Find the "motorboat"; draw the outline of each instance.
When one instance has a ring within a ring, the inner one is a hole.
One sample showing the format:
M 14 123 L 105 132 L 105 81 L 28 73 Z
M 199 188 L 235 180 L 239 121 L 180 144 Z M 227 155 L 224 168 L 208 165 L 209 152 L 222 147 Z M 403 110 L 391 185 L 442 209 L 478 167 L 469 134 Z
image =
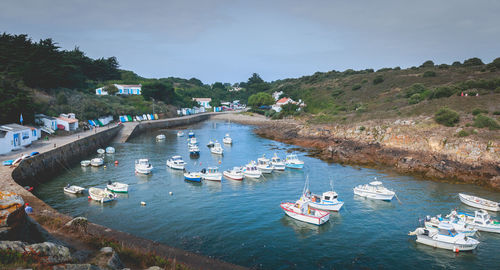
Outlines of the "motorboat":
M 290 154 L 286 156 L 285 165 L 287 168 L 298 169 L 302 169 L 304 166 L 304 162 L 298 159 L 298 156 L 295 154 Z
M 273 167 L 270 163 L 270 160 L 263 155 L 263 156 L 257 159 L 257 168 L 263 173 L 264 173 L 268 174 L 273 172 Z
M 374 181 L 364 185 L 359 185 L 352 190 L 354 190 L 354 194 L 360 196 L 368 198 L 389 201 L 391 201 L 395 195 L 395 192 L 388 189 L 384 187 L 380 181 Z
M 185 168 L 186 162 L 184 162 L 181 156 L 172 156 L 171 158 L 166 161 L 166 165 L 171 168 L 173 169 L 182 170 Z
M 191 137 L 193 138 L 188 139 L 188 147 L 190 146 L 197 145 L 197 139 L 195 137 Z
M 188 138 L 192 138 L 195 137 L 195 133 L 192 131 L 191 130 L 188 134 Z
M 339 211 L 345 202 L 338 200 L 338 194 L 333 190 L 325 192 L 321 195 L 314 194 L 307 190 L 303 195 L 303 200 L 309 203 L 310 207 L 317 209 L 331 211 Z
M 185 172 L 184 175 L 184 177 L 186 181 L 197 182 L 201 182 L 202 178 L 200 173 L 198 172 Z
M 424 220 L 424 225 L 426 229 L 438 229 L 439 224 L 442 223 L 447 223 L 451 224 L 456 231 L 460 233 L 464 233 L 467 236 L 474 236 L 478 230 L 473 228 L 457 217 L 454 217 L 450 219 L 446 218 L 444 218 L 440 215 L 438 215 L 434 217 L 426 216 Z
M 329 212 L 315 209 L 310 207 L 309 203 L 299 200 L 295 203 L 291 202 L 285 202 L 280 205 L 283 210 L 284 210 L 285 214 L 297 220 L 305 222 L 316 225 L 321 225 L 325 223 L 329 220 L 330 214 Z
M 108 181 L 107 188 L 109 190 L 114 193 L 127 193 L 128 191 L 128 184 L 118 182 L 114 182 Z
M 221 174 L 218 167 L 209 167 L 206 169 L 202 169 L 201 172 L 201 176 L 203 180 L 215 181 L 219 181 L 219 183 L 222 179 L 222 172 Z
M 278 157 L 276 153 L 274 153 L 274 155 L 271 159 L 270 163 L 273 167 L 274 170 L 279 171 L 284 171 L 286 166 L 285 162 Z
M 230 134 L 226 133 L 223 139 L 223 143 L 226 144 L 232 144 L 232 138 L 228 135 Z
M 243 171 L 244 176 L 250 178 L 259 178 L 262 176 L 262 172 L 258 169 L 255 163 L 255 161 L 251 161 L 250 163 L 244 166 Z
M 151 173 L 152 169 L 153 171 L 153 166 L 150 164 L 148 159 L 139 159 L 135 161 L 135 171 L 136 173 L 147 174 Z
M 105 150 L 100 148 L 100 149 L 97 150 L 97 153 L 100 154 L 104 154 L 105 152 Z
M 219 142 L 216 141 L 214 144 L 214 145 L 211 149 L 210 147 L 210 151 L 212 154 L 223 155 L 223 152 L 224 150 Z
M 491 218 L 487 211 L 483 210 L 476 210 L 473 215 L 466 213 L 458 213 L 454 211 L 449 215 L 452 217 L 457 216 L 467 224 L 476 229 L 480 231 L 490 232 L 495 233 L 500 233 L 500 222 Z
M 104 164 L 104 160 L 101 158 L 95 158 L 91 160 L 90 161 L 90 165 L 96 167 L 102 166 Z
M 108 146 L 107 148 L 106 146 L 105 152 L 108 154 L 114 154 L 115 152 L 115 148 L 110 146 Z
M 208 148 L 212 148 L 214 145 L 214 143 L 211 139 L 207 145 Z
M 116 195 L 106 189 L 96 188 L 97 187 L 93 187 L 89 188 L 89 194 L 92 200 L 99 201 L 97 202 L 104 203 L 109 202 L 114 200 L 116 197 Z
M 496 211 L 494 212 L 500 211 L 500 203 L 489 200 L 474 196 L 461 193 L 459 193 L 459 197 L 462 203 L 463 203 L 472 207 L 486 210 L 491 211 Z
M 158 141 L 162 141 L 166 139 L 166 136 L 164 134 L 160 134 L 156 136 L 156 140 Z
M 416 242 L 430 246 L 443 249 L 451 250 L 455 252 L 464 251 L 468 251 L 473 250 L 477 247 L 480 242 L 473 238 L 467 236 L 463 233 L 457 232 L 451 224 L 442 222 L 440 222 L 437 229 L 417 228 L 414 232 L 410 232 L 409 235 L 416 235 L 417 237 Z
M 82 167 L 86 167 L 90 166 L 91 162 L 90 160 L 82 160 L 80 163 Z
M 178 131 L 177 134 L 178 137 L 183 137 L 184 136 L 184 132 L 182 131 Z
M 79 186 L 73 185 L 68 184 L 68 185 L 63 188 L 64 192 L 66 192 L 72 194 L 81 194 L 86 189 L 84 188 Z
M 241 167 L 233 167 L 233 169 L 224 171 L 223 173 L 224 177 L 234 180 L 243 180 L 243 177 L 244 175 L 242 170 Z
M 190 156 L 196 157 L 200 155 L 200 150 L 198 146 L 196 145 L 191 145 L 193 146 L 189 146 L 189 150 Z

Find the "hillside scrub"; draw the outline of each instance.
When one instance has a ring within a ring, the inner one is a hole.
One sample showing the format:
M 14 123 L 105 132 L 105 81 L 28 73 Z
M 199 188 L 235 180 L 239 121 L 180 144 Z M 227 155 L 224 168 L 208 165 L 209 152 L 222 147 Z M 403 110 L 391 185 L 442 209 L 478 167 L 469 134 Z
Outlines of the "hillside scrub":
M 446 107 L 442 107 L 435 115 L 434 120 L 438 123 L 445 126 L 452 127 L 459 122 L 459 115 L 457 112 Z
M 480 128 L 488 128 L 491 130 L 496 130 L 500 129 L 500 125 L 496 120 L 484 115 L 480 114 L 478 114 L 474 119 L 474 126 Z

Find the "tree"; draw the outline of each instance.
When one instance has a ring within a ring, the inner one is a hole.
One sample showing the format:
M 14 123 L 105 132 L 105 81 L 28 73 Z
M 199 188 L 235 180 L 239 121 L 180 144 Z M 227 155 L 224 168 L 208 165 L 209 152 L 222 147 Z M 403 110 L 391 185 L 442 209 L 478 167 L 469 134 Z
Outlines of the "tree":
M 480 59 L 476 57 L 472 58 L 471 58 L 464 61 L 463 65 L 466 66 L 475 66 L 484 65 L 484 64 L 481 59 Z
M 263 105 L 269 105 L 273 104 L 275 100 L 274 99 L 269 93 L 263 92 L 259 92 L 261 93 L 254 94 L 249 97 L 248 101 L 248 105 L 254 107 L 259 107 Z
M 426 61 L 419 67 L 423 68 L 434 67 L 435 64 L 434 63 L 432 60 L 428 60 Z
M 216 98 L 212 98 L 212 99 L 209 104 L 212 107 L 217 107 L 221 106 L 221 102 L 220 100 Z
M 175 92 L 173 87 L 171 83 L 157 81 L 153 81 L 155 82 L 146 83 L 143 85 L 141 90 L 142 94 L 146 100 L 153 98 L 158 101 L 162 101 L 167 104 L 172 104 L 175 99 Z
M 110 84 L 106 86 L 105 85 L 104 90 L 110 95 L 115 95 L 119 91 L 117 87 L 113 84 Z

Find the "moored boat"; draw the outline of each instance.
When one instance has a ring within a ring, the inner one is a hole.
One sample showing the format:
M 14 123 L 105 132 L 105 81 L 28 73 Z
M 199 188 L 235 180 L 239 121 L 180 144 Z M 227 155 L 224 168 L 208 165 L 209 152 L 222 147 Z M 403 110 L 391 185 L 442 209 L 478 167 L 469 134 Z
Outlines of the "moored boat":
M 245 177 L 246 178 L 259 178 L 262 176 L 262 172 L 258 169 L 255 163 L 255 161 L 251 161 L 250 163 L 244 166 L 243 170 L 243 174 Z
M 178 137 L 183 137 L 184 136 L 184 132 L 182 131 L 178 131 L 177 134 Z
M 273 167 L 270 163 L 270 160 L 263 155 L 263 156 L 257 159 L 257 168 L 263 173 L 264 173 L 268 174 L 273 172 Z
M 395 195 L 395 192 L 388 189 L 384 187 L 380 181 L 374 181 L 364 185 L 359 185 L 353 189 L 355 195 L 356 195 L 372 199 L 376 199 L 380 200 L 391 201 Z
M 223 139 L 223 143 L 226 144 L 232 144 L 232 138 L 228 135 L 230 134 L 226 133 L 224 138 Z
M 185 168 L 186 162 L 184 162 L 181 156 L 172 156 L 171 158 L 166 161 L 166 165 L 171 168 L 174 169 L 178 170 L 182 170 Z
M 104 154 L 105 152 L 105 150 L 100 148 L 100 149 L 97 150 L 97 153 L 100 154 Z
M 68 184 L 68 185 L 63 188 L 64 192 L 66 192 L 72 194 L 81 194 L 86 189 L 84 188 L 79 186 L 73 185 Z
M 107 188 L 109 190 L 112 192 L 117 193 L 127 193 L 128 191 L 128 184 L 118 182 L 114 182 L 108 181 Z
M 209 167 L 206 169 L 202 169 L 201 172 L 201 176 L 203 180 L 215 181 L 219 181 L 219 183 L 222 179 L 222 175 L 220 172 L 218 167 Z
M 91 162 L 90 160 L 82 160 L 80 163 L 82 167 L 85 167 L 90 166 Z
M 214 146 L 210 148 L 210 151 L 212 154 L 223 155 L 223 152 L 224 150 L 219 142 L 216 141 L 214 144 Z
M 243 180 L 243 172 L 241 168 L 242 167 L 233 167 L 233 169 L 224 171 L 223 173 L 224 177 L 234 180 L 239 180 L 239 181 Z
M 333 190 L 324 192 L 322 195 L 313 194 L 307 190 L 305 194 L 303 196 L 303 200 L 308 202 L 310 206 L 316 209 L 331 211 L 339 211 L 345 202 L 338 200 L 338 194 L 334 191 Z
M 500 203 L 489 200 L 474 196 L 461 193 L 459 193 L 459 197 L 462 203 L 463 203 L 472 207 L 486 210 L 491 211 L 500 211 Z
M 457 232 L 465 234 L 467 236 L 474 236 L 478 230 L 473 228 L 469 225 L 464 222 L 459 218 L 442 218 L 442 215 L 438 215 L 435 217 L 426 216 L 424 221 L 424 225 L 426 229 L 438 229 L 439 224 L 442 223 L 449 223 Z
M 458 213 L 455 211 L 451 211 L 450 217 L 458 217 L 471 227 L 481 231 L 496 233 L 500 233 L 500 222 L 491 218 L 487 211 L 483 210 L 476 210 L 473 215 L 466 213 Z
M 284 171 L 286 166 L 285 162 L 278 157 L 276 153 L 274 153 L 274 155 L 271 159 L 271 160 L 270 164 L 272 165 L 274 170 L 279 171 Z
M 193 131 L 189 131 L 188 135 L 188 139 L 189 138 L 195 137 L 195 133 Z
M 156 140 L 158 141 L 162 141 L 166 139 L 166 136 L 164 134 L 160 134 L 156 136 Z
M 116 197 L 116 195 L 109 191 L 108 190 L 94 187 L 90 187 L 92 188 L 89 188 L 89 194 L 92 200 L 99 201 L 97 202 L 104 203 L 109 202 L 114 200 Z
M 290 154 L 286 156 L 285 165 L 287 168 L 298 169 L 302 169 L 304 166 L 304 162 L 301 160 L 299 160 L 297 155 L 295 154 Z
M 200 154 L 200 150 L 198 146 L 196 145 L 191 145 L 193 146 L 189 146 L 189 152 L 191 157 L 198 157 Z
M 91 160 L 90 161 L 90 165 L 96 167 L 102 166 L 104 164 L 104 160 L 101 158 L 95 158 Z
M 480 242 L 475 239 L 466 236 L 465 234 L 457 232 L 453 227 L 453 226 L 447 223 L 440 223 L 437 229 L 433 229 L 417 228 L 414 232 L 410 232 L 409 235 L 416 235 L 417 237 L 416 242 L 430 246 L 443 249 L 451 250 L 455 252 L 464 251 L 468 251 L 472 250 L 476 248 Z
M 153 171 L 153 166 L 150 164 L 148 159 L 139 159 L 135 161 L 135 171 L 136 173 L 147 174 L 151 173 L 152 169 Z
M 281 203 L 280 207 L 284 210 L 285 214 L 295 219 L 312 224 L 317 225 L 321 225 L 325 223 L 329 220 L 330 214 L 329 212 L 315 209 L 311 208 L 308 203 L 301 200 L 298 200 L 296 203 L 288 202 Z
M 184 174 L 184 178 L 186 181 L 197 182 L 201 182 L 202 178 L 200 173 L 198 172 L 187 172 L 185 173 Z
M 105 151 L 107 154 L 111 154 L 115 153 L 115 149 L 116 148 L 110 146 L 106 147 Z
M 210 148 L 212 148 L 214 145 L 214 143 L 211 139 L 208 144 L 207 142 L 207 147 Z

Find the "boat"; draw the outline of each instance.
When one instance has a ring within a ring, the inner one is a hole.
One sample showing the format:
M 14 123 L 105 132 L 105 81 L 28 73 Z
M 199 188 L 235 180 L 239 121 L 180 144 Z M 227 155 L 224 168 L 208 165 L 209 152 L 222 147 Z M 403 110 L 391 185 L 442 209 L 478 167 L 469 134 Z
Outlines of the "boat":
M 314 209 L 308 204 L 310 203 L 299 200 L 295 203 L 291 202 L 285 202 L 280 204 L 281 208 L 284 210 L 285 214 L 297 220 L 305 222 L 316 225 L 321 225 L 325 223 L 329 220 L 330 214 L 329 212 L 320 210 Z
M 456 231 L 451 224 L 440 222 L 437 229 L 417 228 L 414 232 L 410 232 L 409 235 L 416 235 L 417 237 L 416 242 L 430 246 L 443 249 L 451 250 L 455 252 L 464 251 L 468 251 L 473 250 L 477 247 L 480 242 L 473 238 L 469 237 L 462 233 Z
M 194 136 L 193 138 L 188 139 L 188 147 L 190 146 L 197 145 L 197 140 Z
M 202 178 L 200 173 L 198 172 L 185 172 L 184 175 L 184 177 L 186 181 L 197 182 L 201 182 Z
M 200 150 L 198 146 L 197 145 L 193 145 L 189 147 L 190 156 L 196 157 L 200 155 Z
M 257 159 L 257 168 L 263 173 L 264 173 L 268 174 L 273 172 L 273 168 L 271 164 L 270 165 L 270 160 L 263 155 L 262 157 Z
M 274 153 L 274 155 L 271 159 L 271 160 L 270 164 L 272 165 L 274 170 L 279 171 L 284 171 L 286 166 L 285 162 L 278 157 L 276 153 Z
M 458 217 L 473 228 L 482 231 L 496 233 L 500 233 L 500 222 L 491 218 L 487 211 L 483 210 L 476 210 L 473 215 L 466 213 L 458 213 L 455 211 L 450 212 L 450 217 L 454 217 L 454 216 Z
M 226 144 L 232 144 L 232 139 L 229 135 L 228 132 L 223 139 L 223 143 Z
M 80 163 L 82 167 L 85 167 L 90 166 L 91 162 L 90 160 L 82 160 Z
M 185 168 L 186 162 L 184 162 L 181 156 L 172 156 L 171 158 L 166 161 L 166 165 L 171 168 L 173 169 L 182 170 Z
M 100 149 L 97 150 L 97 153 L 100 154 L 104 154 L 105 152 L 105 150 L 100 148 Z
M 135 161 L 135 171 L 136 173 L 147 174 L 151 173 L 152 169 L 153 171 L 153 166 L 150 164 L 148 159 L 139 159 Z
M 102 166 L 104 164 L 104 160 L 101 158 L 95 158 L 91 160 L 90 161 L 90 165 L 96 167 Z
M 459 193 L 459 197 L 462 203 L 463 203 L 472 207 L 486 210 L 491 211 L 496 211 L 494 212 L 500 211 L 500 203 L 489 200 L 474 196 L 461 193 Z
M 106 153 L 109 154 L 114 154 L 115 152 L 115 148 L 110 146 L 108 146 L 105 150 Z
M 298 169 L 302 169 L 304 166 L 304 162 L 298 159 L 298 156 L 295 154 L 290 154 L 286 156 L 285 165 L 287 168 Z
M 64 192 L 66 192 L 72 194 L 81 194 L 86 189 L 84 188 L 79 186 L 73 185 L 68 184 L 68 185 L 63 188 Z
M 7 160 L 3 161 L 3 166 L 11 166 L 12 165 L 14 160 Z
M 307 177 L 306 181 L 301 199 L 306 202 L 309 203 L 310 207 L 317 209 L 331 211 L 339 211 L 342 206 L 345 202 L 338 200 L 338 195 L 333 189 L 333 185 L 330 181 L 331 190 L 325 192 L 321 195 L 314 194 L 310 192 L 309 187 L 309 181 Z
M 243 180 L 243 172 L 241 168 L 242 167 L 233 167 L 233 169 L 224 171 L 223 173 L 224 177 L 234 180 Z
M 221 144 L 216 141 L 214 144 L 214 145 L 211 149 L 210 147 L 210 151 L 212 154 L 223 155 L 223 153 L 224 149 L 222 148 Z
M 156 140 L 158 141 L 162 141 L 166 139 L 166 136 L 164 134 L 160 134 L 156 136 Z
M 190 131 L 188 134 L 188 138 L 192 138 L 196 136 L 195 135 L 193 131 Z
M 207 145 L 208 148 L 212 148 L 214 145 L 214 143 L 211 139 Z
M 184 136 L 184 132 L 180 131 L 178 131 L 177 134 L 178 137 L 183 137 Z
M 94 187 L 90 187 L 92 188 L 89 188 L 89 194 L 92 200 L 98 201 L 99 202 L 104 203 L 112 201 L 116 198 L 116 195 L 109 191 L 108 190 Z
M 352 190 L 354 190 L 354 194 L 360 196 L 368 198 L 389 201 L 391 201 L 395 195 L 395 192 L 388 189 L 384 187 L 380 181 L 374 181 L 364 185 L 359 185 Z
M 437 217 L 433 217 L 427 216 L 424 220 L 424 225 L 426 229 L 438 229 L 439 224 L 443 222 L 444 223 L 449 223 L 456 231 L 460 233 L 464 233 L 467 236 L 474 236 L 478 230 L 473 228 L 469 225 L 464 222 L 459 218 L 442 218 L 441 214 L 436 216 Z
M 114 182 L 109 181 L 108 180 L 107 189 L 114 193 L 127 193 L 128 191 L 128 184 L 118 182 Z
M 258 169 L 255 163 L 255 161 L 251 161 L 250 163 L 244 166 L 243 171 L 244 176 L 250 178 L 259 178 L 262 176 L 262 172 Z
M 209 167 L 206 169 L 202 169 L 201 172 L 201 176 L 203 180 L 215 181 L 219 181 L 219 183 L 222 179 L 222 175 L 220 172 L 218 167 Z

